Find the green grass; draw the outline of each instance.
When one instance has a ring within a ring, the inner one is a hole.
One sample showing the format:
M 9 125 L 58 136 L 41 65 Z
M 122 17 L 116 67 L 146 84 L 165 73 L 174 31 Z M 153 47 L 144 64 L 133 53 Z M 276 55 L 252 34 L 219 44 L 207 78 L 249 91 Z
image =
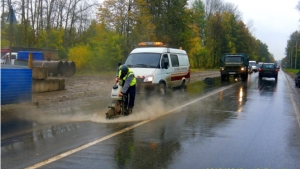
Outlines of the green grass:
M 298 74 L 299 70 L 300 69 L 283 68 L 283 71 L 290 75 L 293 79 L 294 78 L 297 72 Z
M 293 74 L 295 75 L 298 71 L 299 73 L 299 69 L 283 68 L 285 69 L 283 69 L 286 73 Z

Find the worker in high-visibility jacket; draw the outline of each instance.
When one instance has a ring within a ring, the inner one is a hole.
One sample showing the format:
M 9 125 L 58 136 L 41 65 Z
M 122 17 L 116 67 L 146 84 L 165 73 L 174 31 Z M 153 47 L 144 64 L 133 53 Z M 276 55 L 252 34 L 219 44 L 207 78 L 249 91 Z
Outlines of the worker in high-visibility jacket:
M 123 88 L 122 89 L 121 93 L 119 93 L 119 97 L 121 97 L 124 95 L 126 95 L 125 104 L 124 102 L 125 108 L 128 110 L 124 113 L 127 115 L 132 113 L 132 110 L 134 106 L 136 91 L 136 79 L 134 74 L 132 70 L 126 65 L 121 65 L 118 69 L 118 79 L 122 85 Z

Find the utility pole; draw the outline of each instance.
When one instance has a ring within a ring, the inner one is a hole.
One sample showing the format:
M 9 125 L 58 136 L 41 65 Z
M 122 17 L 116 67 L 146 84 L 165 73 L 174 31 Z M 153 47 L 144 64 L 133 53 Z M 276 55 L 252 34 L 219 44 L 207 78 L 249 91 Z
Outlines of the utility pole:
M 292 40 L 294 40 L 296 44 L 295 49 L 296 47 L 295 58 L 295 69 L 297 69 L 297 52 L 298 44 L 298 40 L 300 40 L 300 39 L 292 38 Z
M 131 34 L 130 24 L 131 16 L 131 6 L 132 8 L 131 0 L 128 0 L 128 4 L 127 15 L 127 21 L 126 36 L 126 42 L 125 40 L 126 45 L 125 45 L 127 49 L 126 50 L 126 55 L 129 55 L 127 54 L 131 51 L 129 51 L 131 48 L 130 34 Z
M 4 12 L 4 8 L 5 10 L 4 5 L 4 0 L 2 0 L 2 15 Z M 3 19 L 3 18 L 2 17 L 2 19 Z
M 290 49 L 290 68 L 292 68 L 292 46 Z
M 10 27 L 9 32 L 9 65 L 11 62 L 11 58 L 12 54 L 11 56 L 12 48 L 13 32 L 13 24 L 16 23 L 17 23 L 16 17 L 11 4 L 11 0 L 7 0 L 8 4 L 9 14 L 7 18 L 6 22 L 9 22 L 9 29 Z
M 297 69 L 297 52 L 298 42 L 298 38 L 296 41 L 296 50 L 295 63 L 295 69 Z
M 8 1 L 9 15 L 10 19 L 9 17 L 9 22 L 10 32 L 9 30 L 10 34 L 9 32 L 10 36 L 10 38 L 9 42 L 10 40 L 9 45 L 9 63 L 11 63 L 11 58 L 12 54 L 11 56 L 12 44 L 12 20 L 13 16 L 12 18 L 12 12 L 11 1 L 9 0 Z

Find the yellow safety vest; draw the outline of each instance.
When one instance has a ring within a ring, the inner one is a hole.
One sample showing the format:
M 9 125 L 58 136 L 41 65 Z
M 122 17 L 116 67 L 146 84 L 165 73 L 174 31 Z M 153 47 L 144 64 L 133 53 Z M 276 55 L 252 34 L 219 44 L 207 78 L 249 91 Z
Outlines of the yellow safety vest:
M 125 81 L 126 80 L 128 76 L 133 75 L 134 78 L 132 80 L 130 84 L 130 86 L 134 86 L 136 83 L 136 79 L 132 70 L 131 71 L 130 67 L 127 73 L 123 78 L 122 80 Z M 118 76 L 119 75 L 120 78 L 121 76 L 121 72 L 122 74 L 121 67 L 120 65 Z

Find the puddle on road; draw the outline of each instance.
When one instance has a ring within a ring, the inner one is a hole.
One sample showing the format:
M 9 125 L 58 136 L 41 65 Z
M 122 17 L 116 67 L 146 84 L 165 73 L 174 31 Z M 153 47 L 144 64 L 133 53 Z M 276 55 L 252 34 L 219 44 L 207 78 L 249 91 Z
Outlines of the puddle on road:
M 108 106 L 111 100 L 100 100 L 96 102 L 92 102 L 88 105 L 82 106 L 80 107 L 76 106 L 68 108 L 58 110 L 54 110 L 42 112 L 39 110 L 28 113 L 19 114 L 18 119 L 34 122 L 45 124 L 61 123 L 74 122 L 79 122 L 90 121 L 98 123 L 108 123 L 131 122 L 140 121 L 152 119 L 162 116 L 168 113 L 168 111 L 183 104 L 188 102 L 201 95 L 220 87 L 224 83 L 221 83 L 220 78 L 214 78 L 214 84 L 208 86 L 203 81 L 199 81 L 188 84 L 186 92 L 182 94 L 182 91 L 175 91 L 169 96 L 165 98 L 153 97 L 149 98 L 144 95 L 142 96 L 137 95 L 135 103 L 135 107 L 132 114 L 128 116 L 122 116 L 118 118 L 114 119 L 106 119 L 105 114 L 108 110 L 107 106 Z
M 140 122 L 141 121 L 155 119 L 164 115 L 172 113 L 177 113 L 184 109 L 184 107 L 178 108 L 180 106 L 184 104 L 189 104 L 195 100 L 195 98 L 199 98 L 227 83 L 220 82 L 219 78 L 216 78 L 213 85 L 208 86 L 201 81 L 199 82 L 194 82 L 188 85 L 185 94 L 181 91 L 174 91 L 171 96 L 167 96 L 167 98 L 137 96 L 136 98 L 135 107 L 132 114 L 128 116 L 124 116 L 114 119 L 106 119 L 105 114 L 109 108 L 107 108 L 109 100 L 98 100 L 87 105 L 83 106 L 78 106 L 57 110 L 50 110 L 44 111 L 38 110 L 31 112 L 25 112 L 18 114 L 18 121 L 14 121 L 14 123 L 6 126 L 2 126 L 2 129 L 5 129 L 4 135 L 8 138 L 11 136 L 10 133 L 19 132 L 20 128 L 24 134 L 24 132 L 34 130 L 43 132 L 42 136 L 49 134 L 48 132 L 51 128 L 62 130 L 70 130 L 70 126 L 81 126 L 85 122 L 92 122 L 104 124 L 113 123 Z M 20 127 L 12 128 L 12 126 L 17 124 L 24 124 Z M 200 104 L 197 103 L 197 107 L 203 107 L 202 103 Z M 62 131 L 54 131 L 58 133 Z M 175 107 L 179 109 L 174 110 Z

